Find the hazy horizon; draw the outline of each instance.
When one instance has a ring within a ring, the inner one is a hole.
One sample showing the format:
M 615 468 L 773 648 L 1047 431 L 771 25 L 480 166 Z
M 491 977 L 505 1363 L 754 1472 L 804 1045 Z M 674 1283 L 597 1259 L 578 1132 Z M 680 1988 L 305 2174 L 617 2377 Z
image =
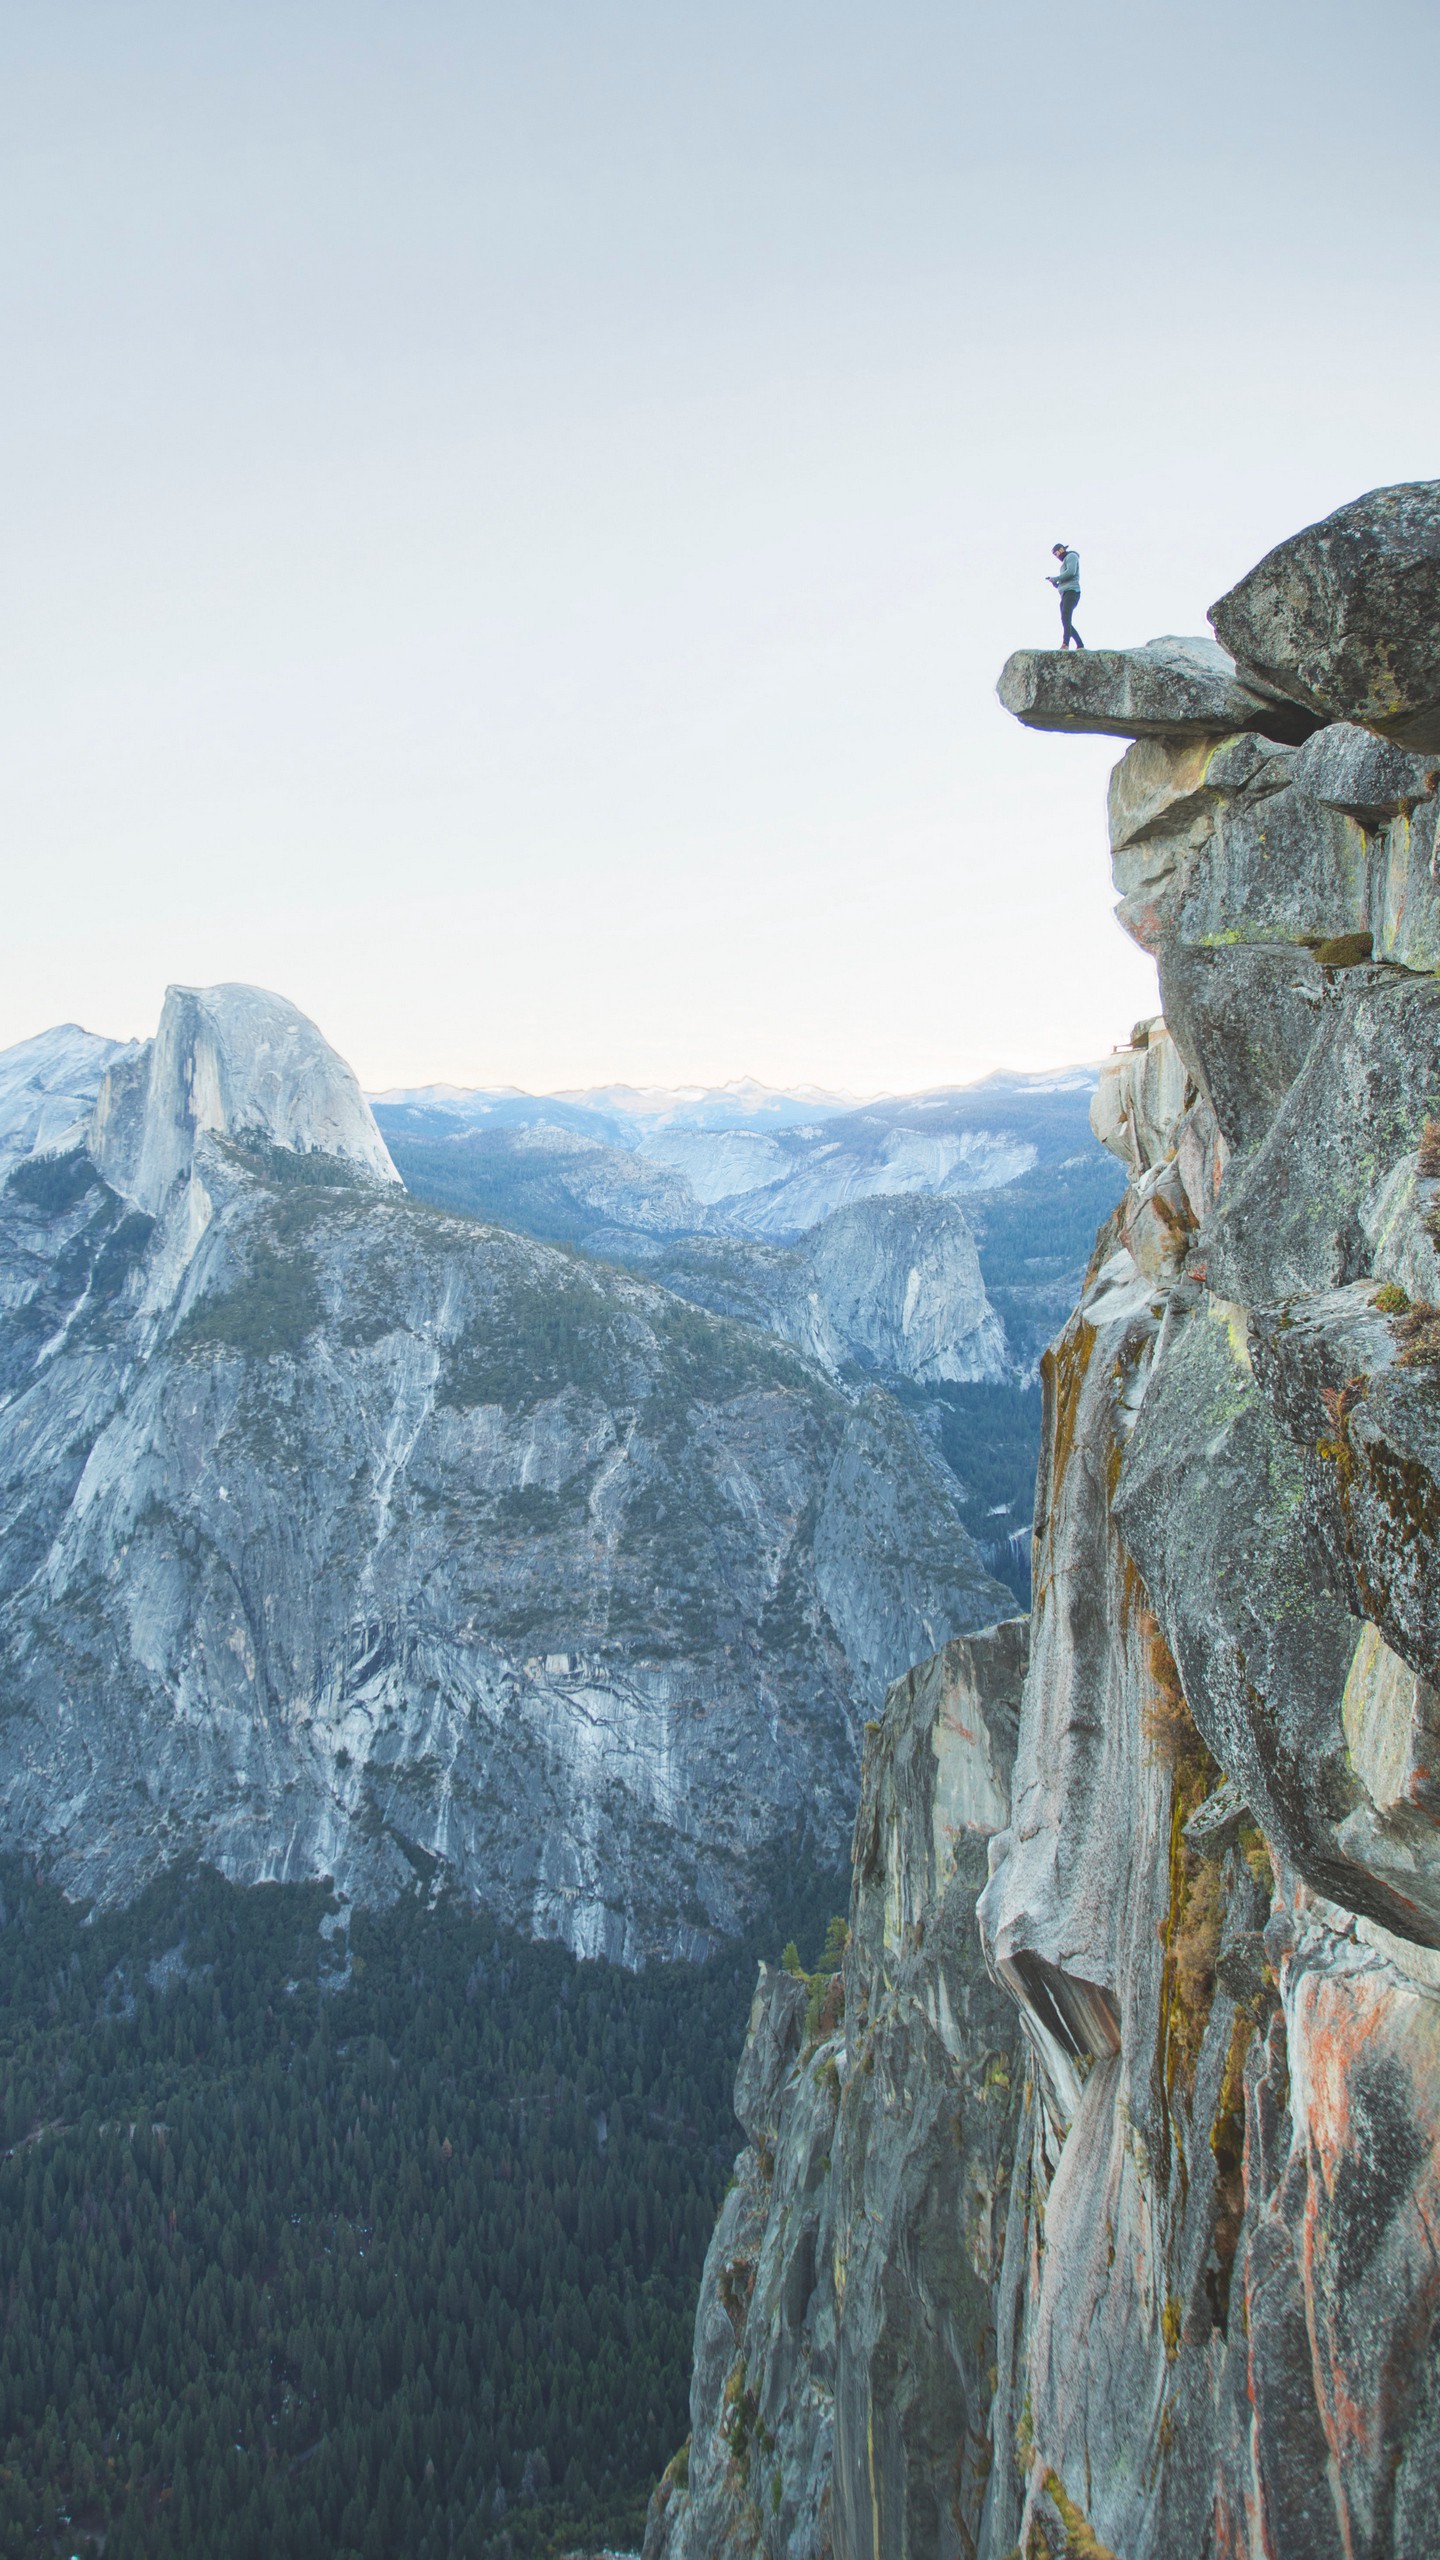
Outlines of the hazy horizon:
M 1079 545 L 1090 643 L 1205 629 L 1205 607 L 1278 539 L 1370 486 L 1435 470 L 1435 211 L 1354 184 L 1356 10 L 1220 0 L 1204 23 L 1118 0 L 1079 16 L 1050 0 L 1020 18 L 925 0 L 691 10 L 650 0 L 564 0 L 522 14 L 459 0 L 257 0 L 254 8 L 59 0 L 0 34 L 0 317 L 9 359 L 0 478 L 0 803 L 9 853 L 0 1046 L 70 1017 L 146 1036 L 167 982 L 255 981 L 311 1014 L 367 1087 L 814 1082 L 867 1096 L 1100 1057 L 1157 1004 L 1153 970 L 1114 925 L 1103 816 L 1113 743 L 1024 734 L 992 696 L 1008 651 L 1055 638 L 1050 542 Z M 1421 94 L 1440 61 L 1440 22 L 1411 0 L 1379 0 L 1364 40 Z M 1368 347 L 1406 345 L 1377 398 Z
M 826 1085 L 799 1076 L 779 1086 L 746 1072 L 710 1081 L 680 1076 L 660 1082 L 639 1083 L 603 1075 L 582 1085 L 522 1085 L 507 1081 L 464 1084 L 444 1079 L 409 1079 L 379 1089 L 359 1081 L 369 1104 L 395 1104 L 423 1097 L 575 1101 L 624 1096 L 675 1100 L 729 1093 L 858 1108 L 875 1103 L 901 1101 L 944 1090 L 968 1090 L 990 1081 L 1044 1083 L 1094 1073 L 1104 1060 L 1099 1057 L 1063 1061 L 1047 1068 L 995 1068 L 941 1085 L 908 1088 L 880 1087 L 863 1090 Z M 0 1046 L 0 1058 L 42 1042 L 49 1036 L 68 1032 L 103 1041 L 146 1040 L 152 1031 L 124 1034 L 66 1017 Z
M 662 1083 L 636 1084 L 622 1079 L 602 1078 L 584 1085 L 535 1087 L 503 1084 L 465 1086 L 437 1081 L 426 1084 L 410 1082 L 382 1089 L 364 1088 L 370 1103 L 395 1103 L 422 1094 L 565 1100 L 599 1095 L 680 1096 L 749 1092 L 789 1099 L 810 1099 L 858 1107 L 878 1101 L 910 1098 L 896 1087 L 863 1091 L 816 1084 L 800 1078 L 779 1087 L 746 1073 L 712 1082 L 679 1078 Z M 955 1090 L 998 1079 L 1037 1081 L 1092 1072 L 1103 1062 L 1099 1059 L 1069 1061 L 1046 1070 L 992 1069 L 966 1079 Z M 909 1090 L 930 1092 L 946 1088 L 933 1086 Z

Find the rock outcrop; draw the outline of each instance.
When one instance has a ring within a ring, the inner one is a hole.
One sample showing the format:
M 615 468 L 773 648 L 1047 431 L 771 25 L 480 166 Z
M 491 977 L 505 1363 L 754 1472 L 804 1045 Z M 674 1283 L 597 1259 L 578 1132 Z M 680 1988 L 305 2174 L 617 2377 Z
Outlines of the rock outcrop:
M 1025 726 L 1043 730 L 1124 737 L 1211 738 L 1250 730 L 1292 743 L 1306 737 L 1324 715 L 1309 712 L 1267 682 L 1250 682 L 1223 648 L 1207 636 L 1170 635 L 1129 650 L 1019 651 L 1006 662 L 997 689 L 1002 705 Z
M 650 1283 L 408 1199 L 349 1070 L 294 1007 L 252 989 L 172 990 L 155 1043 L 119 1052 L 51 1043 L 48 1102 L 30 1054 L 10 1081 L 20 1135 L 67 1140 L 88 1080 L 82 1144 L 22 1155 L 0 1193 L 0 1831 L 72 1889 L 123 1900 L 162 1865 L 198 1854 L 240 1880 L 327 1875 L 357 1899 L 446 1874 L 518 1925 L 629 1961 L 702 1948 L 744 1918 L 782 1841 L 834 1858 L 850 1826 L 863 1720 L 908 1660 L 1010 1605 L 965 1532 L 955 1480 L 889 1397 L 875 1387 L 842 1396 L 813 1364 L 751 1329 L 710 1317 Z
M 1239 663 L 1242 679 L 1275 690 L 1326 720 L 1360 724 L 1406 749 L 1440 752 L 1440 483 L 1413 482 L 1373 490 L 1276 547 L 1213 608 L 1209 617 L 1221 642 Z
M 1001 2265 L 982 2312 L 995 2337 L 984 2500 L 924 2535 L 866 2520 L 846 2484 L 862 2475 L 863 2430 L 834 2388 L 829 2509 L 812 2487 L 804 2536 L 738 2522 L 677 2545 L 681 2553 L 976 2552 L 982 2560 L 1107 2553 L 1126 2560 L 1420 2560 L 1433 2544 L 1440 2428 L 1440 1506 L 1440 908 L 1425 655 L 1437 625 L 1419 606 L 1440 485 L 1365 500 L 1276 553 L 1216 611 L 1217 629 L 1255 675 L 1331 721 L 1299 748 L 1256 725 L 1205 737 L 1190 722 L 1140 737 L 1114 775 L 1109 814 L 1121 919 L 1158 960 L 1164 1009 L 1102 1075 L 1093 1118 L 1129 1177 L 1073 1315 L 1045 1358 L 1045 1447 L 1036 1501 L 1032 1638 L 1009 1797 L 977 1915 L 989 1966 L 1016 2003 L 1027 2050 Z M 931 2287 L 873 2195 L 867 2227 L 884 2253 L 902 2331 L 892 2405 L 939 2367 Z M 912 2050 L 895 2105 L 919 2123 L 945 2082 L 937 2058 Z M 858 2075 L 853 2030 L 834 2045 L 838 2152 Z M 846 2372 L 852 2291 L 836 2287 L 826 2371 Z M 854 2246 L 844 2178 L 827 2201 L 837 2269 Z M 969 2461 L 971 2414 L 950 2438 L 956 2465 Z M 932 2477 L 929 2448 L 913 2457 L 917 2496 Z
M 153 1218 L 159 1218 L 176 1191 L 195 1177 L 197 1148 L 204 1139 L 224 1139 L 334 1160 L 383 1183 L 398 1183 L 398 1176 L 353 1073 L 306 1018 L 283 999 L 243 984 L 204 989 L 169 988 L 156 1038 L 111 1064 L 102 1083 L 86 1139 L 91 1160 L 108 1186 Z
M 1435 773 L 1420 757 L 1424 682 L 1381 701 L 1364 652 L 1416 664 L 1414 537 L 1440 490 L 1391 511 L 1367 502 L 1273 555 L 1213 616 L 1242 673 L 1337 721 L 1296 750 L 1266 735 L 1152 737 L 1130 749 L 1110 790 L 1120 916 L 1159 961 L 1164 1014 L 1101 1082 L 1095 1124 L 1132 1176 L 1083 1302 L 1049 1357 L 1046 1457 L 1037 1501 L 1034 1647 L 1008 1828 L 980 1909 L 990 1959 L 1021 2002 L 1039 2068 L 1021 2143 L 999 2304 L 1000 2372 L 984 2555 L 1061 2548 L 1076 2519 L 1124 2560 L 1262 2552 L 1280 2560 L 1419 2554 L 1424 2488 L 1440 2465 L 1434 2362 L 1440 2290 L 1425 2233 L 1439 2160 L 1440 1800 L 1431 1790 L 1437 1657 L 1424 1625 L 1440 1524 L 1428 1462 L 1435 1396 L 1414 1298 L 1432 1295 L 1426 1128 L 1440 1092 Z M 1321 674 L 1303 651 L 1329 613 L 1336 642 Z

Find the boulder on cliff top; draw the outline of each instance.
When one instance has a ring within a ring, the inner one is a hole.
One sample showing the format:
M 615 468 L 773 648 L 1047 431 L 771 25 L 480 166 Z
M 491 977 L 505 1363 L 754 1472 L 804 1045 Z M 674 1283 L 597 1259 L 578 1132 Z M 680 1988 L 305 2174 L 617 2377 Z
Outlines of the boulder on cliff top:
M 1226 651 L 1208 637 L 1169 635 L 1128 650 L 1021 650 L 1008 659 L 996 688 L 1001 702 L 1023 725 L 1042 730 L 1127 737 L 1214 737 L 1250 730 L 1291 742 L 1304 738 L 1317 723 L 1290 701 L 1279 701 L 1242 680 Z
M 1329 721 L 1353 722 L 1420 754 L 1440 749 L 1440 481 L 1422 481 L 1375 489 L 1278 545 L 1211 609 L 1209 618 L 1219 639 L 1236 659 L 1242 679 L 1274 688 Z

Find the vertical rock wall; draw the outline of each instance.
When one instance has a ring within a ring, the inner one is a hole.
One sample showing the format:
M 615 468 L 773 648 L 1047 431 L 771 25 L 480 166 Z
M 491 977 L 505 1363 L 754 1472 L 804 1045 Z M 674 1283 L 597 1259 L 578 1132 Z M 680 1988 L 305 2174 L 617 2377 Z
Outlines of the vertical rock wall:
M 735 2097 L 747 2139 L 707 2257 L 697 2320 L 688 2454 L 669 2471 L 652 2507 L 646 2560 L 706 2560 L 719 2553 L 816 2560 L 840 2549 L 873 2560 L 974 2553 L 987 2489 L 995 2360 L 994 2311 L 1023 2068 L 1016 2010 L 985 1970 L 973 1918 L 991 1839 L 1004 1823 L 1027 1647 L 1025 1621 L 1016 1619 L 948 1646 L 890 1689 L 882 1721 L 868 1728 L 847 1944 L 839 1971 L 809 1978 L 762 1968 Z
M 726 2356 L 758 2372 L 784 2332 L 782 2296 L 757 2287 L 695 2388 L 691 2483 L 652 2530 L 682 2560 L 734 2553 L 1224 2560 L 1419 2560 L 1434 2548 L 1440 2461 L 1440 897 L 1440 483 L 1375 493 L 1281 548 L 1215 609 L 1222 641 L 1010 662 L 1001 696 L 1030 725 L 1129 736 L 1109 797 L 1120 920 L 1158 959 L 1164 1007 L 1102 1078 L 1094 1125 L 1130 1175 L 1073 1317 L 1048 1355 L 1030 1655 L 1005 1818 L 973 1794 L 951 1883 L 926 1863 L 923 1797 L 911 1788 L 933 1666 L 899 1687 L 867 1752 L 842 2027 L 804 2052 L 795 1985 L 762 1985 L 751 2054 L 783 2008 L 795 2058 L 771 2076 L 773 2125 L 740 2177 L 757 2265 L 815 2248 L 802 2502 L 790 2502 L 786 2395 L 763 2421 L 779 2502 L 717 2499 L 716 2411 Z M 1015 2003 L 1008 2030 L 976 1973 L 968 1877 L 987 1828 L 990 1872 L 978 1914 L 992 1976 Z M 938 2024 L 964 1982 L 964 2028 Z
M 1434 1694 L 1440 1408 L 1431 1164 L 1440 1173 L 1440 896 L 1435 879 L 1436 763 L 1343 722 L 1294 738 L 1143 734 L 1115 772 L 1109 811 L 1121 920 L 1158 958 L 1165 1011 L 1104 1078 L 1095 1123 L 1132 1175 L 1081 1306 L 1049 1357 L 1047 1452 L 1037 1507 L 1035 1641 L 1008 1829 L 979 1916 L 993 1964 L 1021 2002 L 1038 2069 L 1021 2144 L 1000 2300 L 1000 2371 L 984 2554 L 1106 2547 L 1130 2560 L 1262 2552 L 1275 2560 L 1409 2560 L 1432 2547 L 1426 2488 L 1440 2465 L 1433 2196 L 1440 2167 L 1440 1842 Z M 1383 566 L 1384 506 L 1349 562 L 1357 586 Z M 1280 682 L 1286 651 L 1270 630 L 1249 658 L 1252 681 Z M 1435 669 L 1401 663 L 1385 680 L 1429 700 Z M 1086 684 L 1103 715 L 1109 675 L 1068 678 L 1070 726 Z M 1282 561 L 1263 589 L 1299 611 Z M 1427 497 L 1432 549 L 1440 558 L 1440 488 Z

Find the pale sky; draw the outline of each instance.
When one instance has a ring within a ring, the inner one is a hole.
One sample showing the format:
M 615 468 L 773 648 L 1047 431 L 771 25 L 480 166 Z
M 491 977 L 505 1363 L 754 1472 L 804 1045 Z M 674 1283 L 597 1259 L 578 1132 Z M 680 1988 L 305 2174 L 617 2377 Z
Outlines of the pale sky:
M 1107 743 L 1027 737 L 992 698 L 1008 650 L 1055 634 L 1049 544 L 1079 545 L 1092 644 L 1204 628 L 1204 607 L 1276 540 L 1371 485 L 1440 471 L 1440 199 L 1431 170 L 1440 24 L 1433 2 L 1074 0 L 828 0 L 12 0 L 0 10 L 0 822 L 5 850 L 0 1045 L 67 1018 L 120 1035 L 152 1030 L 167 980 L 254 979 L 301 1003 L 371 1085 L 762 1079 L 892 1091 L 1101 1054 L 1155 1003 L 1153 974 L 1115 926 L 1103 835 Z

